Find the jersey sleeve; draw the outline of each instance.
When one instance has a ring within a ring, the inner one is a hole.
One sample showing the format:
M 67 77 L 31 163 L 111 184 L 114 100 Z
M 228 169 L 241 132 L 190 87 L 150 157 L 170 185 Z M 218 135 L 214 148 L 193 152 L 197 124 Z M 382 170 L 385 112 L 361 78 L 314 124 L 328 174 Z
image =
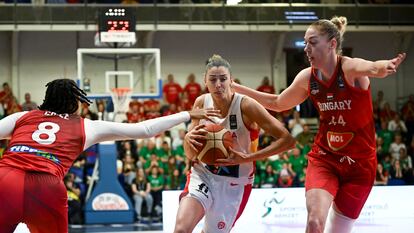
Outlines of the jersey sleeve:
M 140 122 L 135 124 L 131 123 L 122 123 L 103 121 L 93 121 L 86 118 L 84 122 L 85 128 L 85 141 L 84 150 L 94 144 L 105 141 L 126 140 L 141 138 L 149 138 L 155 136 L 160 133 L 171 128 L 172 127 L 179 124 L 190 120 L 190 114 L 187 112 L 182 112 L 170 115 Z
M 26 111 L 22 112 L 15 113 L 6 117 L 1 120 L 0 121 L 0 139 L 9 139 L 11 136 L 14 130 L 17 120 L 25 114 L 28 112 Z

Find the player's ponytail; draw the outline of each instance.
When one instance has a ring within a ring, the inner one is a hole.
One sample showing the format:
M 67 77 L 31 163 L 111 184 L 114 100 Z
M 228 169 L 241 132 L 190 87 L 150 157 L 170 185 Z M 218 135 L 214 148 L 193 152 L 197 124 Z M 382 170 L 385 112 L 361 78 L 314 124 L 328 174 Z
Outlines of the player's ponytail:
M 46 84 L 47 90 L 42 105 L 38 108 L 41 110 L 45 110 L 54 112 L 59 114 L 66 113 L 72 114 L 77 112 L 79 107 L 78 100 L 82 103 L 90 104 L 91 102 L 87 97 L 85 92 L 79 88 L 73 80 L 69 79 L 56 79 Z

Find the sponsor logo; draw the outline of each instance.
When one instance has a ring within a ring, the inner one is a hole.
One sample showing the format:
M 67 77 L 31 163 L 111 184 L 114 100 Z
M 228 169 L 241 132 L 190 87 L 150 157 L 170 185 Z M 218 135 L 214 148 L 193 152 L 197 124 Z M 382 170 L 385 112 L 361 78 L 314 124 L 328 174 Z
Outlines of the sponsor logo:
M 337 151 L 343 148 L 349 144 L 352 140 L 354 136 L 354 133 L 352 132 L 337 133 L 337 132 L 328 131 L 327 134 L 327 139 L 329 147 L 334 151 Z
M 220 221 L 219 223 L 218 221 L 217 228 L 220 229 L 224 229 L 226 225 L 224 221 Z
M 196 190 L 196 191 L 202 193 L 207 199 L 208 197 L 208 195 L 209 189 L 205 183 L 200 183 L 202 184 L 199 184 L 197 189 Z
M 276 205 L 279 205 L 283 203 L 286 197 L 280 198 L 277 197 L 277 192 L 274 192 L 272 197 L 270 199 L 266 199 L 263 204 L 266 209 L 266 212 L 262 215 L 262 219 L 263 218 L 267 216 L 272 212 L 272 208 Z
M 230 115 L 229 117 L 230 129 L 233 130 L 237 129 L 237 116 L 235 115 Z
M 52 153 L 42 151 L 28 146 L 22 145 L 17 145 L 9 148 L 9 152 L 15 152 L 28 153 L 36 155 L 51 160 L 56 163 L 59 164 L 60 164 L 60 160 L 58 159 L 56 155 L 50 154 Z
M 315 82 L 311 82 L 310 85 L 311 94 L 313 95 L 317 95 L 315 94 L 319 93 L 319 87 L 317 83 Z

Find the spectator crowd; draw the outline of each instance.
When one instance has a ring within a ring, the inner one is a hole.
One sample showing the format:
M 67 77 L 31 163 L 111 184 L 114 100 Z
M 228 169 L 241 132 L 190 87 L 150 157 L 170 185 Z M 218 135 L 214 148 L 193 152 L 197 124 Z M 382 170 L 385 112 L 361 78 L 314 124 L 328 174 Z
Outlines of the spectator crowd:
M 162 190 L 182 190 L 186 182 L 186 175 L 190 168 L 189 162 L 184 154 L 183 141 L 188 126 L 183 123 L 151 139 L 124 141 L 117 142 L 118 159 L 117 163 L 118 173 L 118 179 L 135 206 L 136 218 L 138 222 L 147 219 L 154 221 L 160 221 L 162 216 Z M 414 95 L 410 95 L 401 105 L 401 109 L 393 109 L 386 100 L 383 92 L 379 91 L 373 103 L 377 139 L 377 154 L 378 164 L 375 185 L 395 185 L 414 184 L 414 177 L 412 163 L 414 152 Z M 303 187 L 305 182 L 307 159 L 307 154 L 310 150 L 313 142 L 316 126 L 303 112 L 294 109 L 280 113 L 270 112 L 273 116 L 280 120 L 297 140 L 296 148 L 286 152 L 256 162 L 256 174 L 254 182 L 254 188 L 268 188 Z M 197 81 L 194 74 L 190 74 L 184 87 L 176 82 L 173 75 L 169 74 L 163 88 L 163 100 L 156 99 L 132 100 L 129 104 L 129 109 L 126 115 L 127 122 L 134 123 L 191 109 L 196 98 L 206 91 Z M 91 180 L 97 154 L 96 145 L 83 152 L 75 162 L 64 180 L 68 192 L 69 210 L 69 222 L 73 224 L 82 223 L 83 218 L 82 214 L 87 188 Z M 14 95 L 8 83 L 4 83 L 0 92 L 0 118 L 21 111 L 29 111 L 37 108 L 37 104 L 31 100 L 30 92 L 24 95 L 24 101 L 21 105 Z M 108 120 L 110 102 L 106 100 L 97 100 L 94 108 L 82 106 L 81 115 L 92 120 Z M 275 90 L 268 77 L 264 77 L 257 90 L 274 94 Z M 264 132 L 260 132 L 258 147 L 263 148 L 270 144 L 274 139 Z M 0 155 L 7 145 L 5 140 L 0 143 Z

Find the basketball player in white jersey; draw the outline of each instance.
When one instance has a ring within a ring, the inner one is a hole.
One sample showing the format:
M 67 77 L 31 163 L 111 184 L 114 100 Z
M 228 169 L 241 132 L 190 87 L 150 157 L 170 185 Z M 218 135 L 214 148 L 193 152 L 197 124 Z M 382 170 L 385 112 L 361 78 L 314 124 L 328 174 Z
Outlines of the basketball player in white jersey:
M 228 233 L 242 213 L 251 191 L 254 174 L 254 161 L 280 153 L 293 147 L 295 142 L 289 133 L 280 122 L 273 117 L 259 104 L 251 98 L 236 93 L 229 87 L 232 81 L 230 65 L 226 60 L 217 55 L 213 55 L 206 66 L 206 72 L 204 80 L 209 92 L 197 98 L 193 108 L 208 108 L 213 107 L 221 111 L 221 118 L 215 119 L 215 123 L 220 124 L 232 132 L 234 150 L 247 154 L 248 158 L 245 163 L 228 166 L 217 166 L 207 165 L 197 160 L 198 151 L 196 147 L 201 145 L 197 140 L 202 138 L 206 132 L 203 128 L 208 122 L 193 119 L 192 124 L 184 141 L 184 147 L 187 158 L 192 161 L 192 168 L 187 177 L 187 184 L 182 194 L 176 220 L 175 233 L 191 233 L 198 222 L 205 216 L 203 233 Z M 259 151 L 252 150 L 251 146 L 252 142 L 257 136 L 259 127 L 263 129 L 277 139 L 271 145 Z

